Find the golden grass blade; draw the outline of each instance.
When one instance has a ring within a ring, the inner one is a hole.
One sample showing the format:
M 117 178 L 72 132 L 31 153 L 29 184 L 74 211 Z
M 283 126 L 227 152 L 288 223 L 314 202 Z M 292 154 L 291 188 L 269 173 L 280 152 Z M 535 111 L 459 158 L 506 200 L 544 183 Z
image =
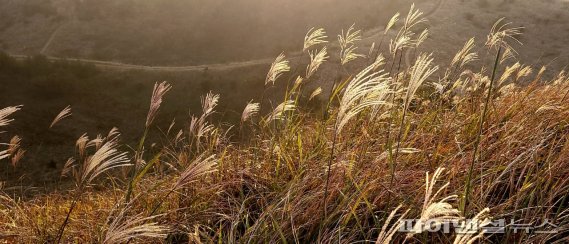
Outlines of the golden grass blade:
M 14 120 L 7 117 L 18 111 L 22 108 L 22 105 L 17 105 L 19 106 L 12 106 L 4 108 L 0 110 L 0 127 L 6 126 Z
M 145 125 L 147 128 L 151 125 L 154 120 L 157 113 L 161 105 L 163 97 L 171 88 L 171 84 L 170 86 L 166 81 L 159 83 L 154 84 L 153 94 L 152 94 L 150 106 Z
M 56 124 L 62 120 L 72 115 L 71 110 L 71 106 L 69 105 L 61 111 L 54 119 L 50 125 L 49 127 L 50 129 Z
M 384 30 L 384 34 L 388 34 L 386 33 L 397 23 L 399 19 L 400 13 L 396 13 L 389 21 Z
M 322 89 L 323 88 L 319 87 L 315 89 L 311 94 L 309 98 L 309 101 L 313 100 L 316 97 L 322 93 Z

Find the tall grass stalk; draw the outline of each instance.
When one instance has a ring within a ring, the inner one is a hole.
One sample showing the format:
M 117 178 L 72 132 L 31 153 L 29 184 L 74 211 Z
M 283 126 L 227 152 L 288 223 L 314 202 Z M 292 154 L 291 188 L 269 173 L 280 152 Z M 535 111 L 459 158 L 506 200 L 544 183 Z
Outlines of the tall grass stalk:
M 492 93 L 495 80 L 496 73 L 498 68 L 500 57 L 502 50 L 502 46 L 499 46 L 496 56 L 489 85 L 488 90 L 483 109 L 478 126 L 478 130 L 474 144 L 474 149 L 465 184 L 464 196 L 461 202 L 460 211 L 466 214 L 471 190 L 472 186 L 472 178 L 474 169 L 474 165 L 476 164 L 478 152 L 483 130 L 484 125 L 489 104 L 492 98 Z
M 149 130 L 157 114 L 162 103 L 163 98 L 166 93 L 171 89 L 171 85 L 164 81 L 160 83 L 155 83 L 148 112 L 143 135 L 139 141 L 137 149 L 136 149 L 133 161 L 133 167 L 130 171 L 129 179 L 125 196 L 125 203 L 130 202 L 132 193 L 134 187 L 135 179 L 141 173 L 147 172 L 143 170 L 146 167 L 140 167 L 140 170 L 137 168 L 142 158 L 144 146 Z

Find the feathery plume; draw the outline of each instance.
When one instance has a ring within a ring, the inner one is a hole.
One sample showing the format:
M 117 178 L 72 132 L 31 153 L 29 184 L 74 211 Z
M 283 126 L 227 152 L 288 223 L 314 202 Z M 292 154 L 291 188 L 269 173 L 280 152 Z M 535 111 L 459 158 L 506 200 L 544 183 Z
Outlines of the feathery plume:
M 542 66 L 539 71 L 537 75 L 536 76 L 535 80 L 538 81 L 539 81 L 544 73 L 547 69 L 547 67 L 546 66 Z
M 204 136 L 210 132 L 214 129 L 213 125 L 209 124 L 205 119 L 206 117 L 202 116 L 198 118 L 199 117 L 192 116 L 190 123 L 189 130 L 190 133 L 198 138 L 200 138 Z
M 405 34 L 397 36 L 395 40 L 391 40 L 390 43 L 390 53 L 394 56 L 396 52 L 405 48 L 413 46 L 412 45 L 411 36 L 408 34 Z
M 11 157 L 9 156 L 14 156 L 18 151 L 20 147 L 21 138 L 20 137 L 16 135 L 17 136 L 12 137 L 9 143 L 7 144 L 3 143 L 0 145 L 6 145 L 9 147 L 5 150 L 0 151 L 0 160 L 7 158 Z
M 62 170 L 61 175 L 62 177 L 67 175 L 68 174 L 73 170 L 76 165 L 75 164 L 75 159 L 73 158 L 69 158 L 64 165 L 64 166 Z
M 433 194 L 435 184 L 445 168 L 438 168 L 430 179 L 428 171 L 426 174 L 425 197 L 420 218 L 414 226 L 411 232 L 407 234 L 406 240 L 407 239 L 411 238 L 414 234 L 421 233 L 425 230 L 425 223 L 429 222 L 436 226 L 439 226 L 448 221 L 455 221 L 459 219 L 460 212 L 451 205 L 448 201 L 457 199 L 457 195 L 453 195 L 446 197 L 441 200 L 436 202 L 434 201 L 442 191 L 448 187 L 450 183 L 447 183 L 441 187 Z
M 506 23 L 502 23 L 505 18 L 501 18 L 494 24 L 489 35 L 487 36 L 487 40 L 485 45 L 490 48 L 497 48 L 501 47 L 505 49 L 511 49 L 512 52 L 516 52 L 515 51 L 508 42 L 508 40 L 512 40 L 520 44 L 523 44 L 515 36 L 521 35 L 523 27 L 514 27 L 510 28 L 511 22 Z
M 251 101 L 249 101 L 242 113 L 241 120 L 241 122 L 245 122 L 256 115 L 257 115 L 260 109 L 260 104 L 258 103 L 254 103 Z
M 301 76 L 297 76 L 297 77 L 294 82 L 294 85 L 291 90 L 291 93 L 293 93 L 299 89 L 304 80 Z
M 145 237 L 146 238 L 154 238 L 165 239 L 168 228 L 155 222 L 148 222 L 159 216 L 143 217 L 142 213 L 131 217 L 126 217 L 126 213 L 131 207 L 125 207 L 117 215 L 110 224 L 106 232 L 103 242 L 105 244 L 126 243 L 133 239 Z
M 411 75 L 405 98 L 405 109 L 407 109 L 414 95 L 422 83 L 431 75 L 438 70 L 438 66 L 431 67 L 433 61 L 432 54 L 427 55 L 425 54 L 420 55 L 415 64 L 411 69 Z
M 421 23 L 426 22 L 426 18 L 422 18 L 423 13 L 415 9 L 415 5 L 413 3 L 405 19 L 403 27 L 399 31 L 395 37 L 395 38 L 390 41 L 390 51 L 394 56 L 396 52 L 409 47 L 416 47 L 420 45 L 428 36 L 428 30 L 426 29 L 413 41 L 414 32 L 412 32 L 412 28 Z
M 310 101 L 316 97 L 317 96 L 321 94 L 322 90 L 322 89 L 323 88 L 319 87 L 315 89 L 311 94 L 309 98 L 309 102 Z
M 23 157 L 26 152 L 26 150 L 19 148 L 13 155 L 11 161 L 13 167 L 16 167 L 20 161 Z
M 372 64 L 356 75 L 347 85 L 343 95 L 340 101 L 340 105 L 338 111 L 336 123 L 336 133 L 339 134 L 348 121 L 363 110 L 371 106 L 379 105 L 387 103 L 382 99 L 380 99 L 382 94 L 385 94 L 389 92 L 389 87 L 387 83 L 390 79 L 383 71 L 373 72 L 374 65 Z
M 476 39 L 472 38 L 468 40 L 460 51 L 456 53 L 452 61 L 450 66 L 460 65 L 458 67 L 462 67 L 468 63 L 469 63 L 478 59 L 478 57 L 477 53 L 472 52 L 473 49 L 475 45 L 474 42 L 475 40 Z
M 457 234 L 453 243 L 454 244 L 473 244 L 477 240 L 482 238 L 486 232 L 484 229 L 480 231 L 479 229 L 488 225 L 492 222 L 487 217 L 490 211 L 490 208 L 485 208 L 480 212 L 473 218 L 467 222 L 461 220 L 460 226 L 456 229 Z M 479 233 L 476 235 L 474 234 Z
M 500 64 L 502 64 L 507 61 L 507 60 L 512 59 L 516 56 L 515 55 L 511 48 L 506 48 L 503 53 L 501 58 L 500 59 Z
M 271 83 L 274 85 L 275 81 L 284 73 L 290 71 L 289 61 L 285 59 L 285 57 L 284 53 L 281 53 L 275 60 L 272 64 L 268 73 L 265 81 L 265 85 Z
M 13 155 L 20 147 L 21 139 L 22 138 L 16 135 L 11 138 L 11 139 L 8 146 L 8 154 Z
M 129 159 L 126 152 L 121 152 L 117 149 L 118 147 L 118 139 L 120 134 L 115 130 L 111 130 L 111 133 L 102 146 L 91 156 L 87 158 L 82 168 L 80 177 L 79 178 L 81 187 L 90 184 L 92 180 L 96 178 L 99 175 L 111 169 L 119 167 L 129 166 Z
M 306 79 L 309 79 L 318 69 L 322 63 L 326 61 L 328 57 L 327 54 L 327 49 L 325 46 L 324 48 L 317 52 L 309 52 L 310 59 L 310 63 L 307 68 L 307 70 Z
M 419 47 L 428 37 L 429 36 L 429 32 L 427 28 L 425 28 L 419 35 L 415 41 L 414 43 L 415 47 Z
M 208 92 L 205 97 L 202 97 L 201 100 L 202 109 L 203 115 L 201 115 L 206 117 L 212 114 L 215 108 L 218 104 L 220 96 L 219 94 L 213 94 L 212 92 Z
M 517 71 L 516 69 L 515 76 L 515 82 L 519 81 L 521 78 L 529 76 L 533 71 L 533 69 L 529 66 L 522 65 Z
M 303 52 L 305 52 L 311 47 L 315 45 L 323 44 L 329 42 L 325 40 L 327 38 L 325 30 L 321 28 L 314 30 L 314 28 L 311 28 L 306 34 L 304 39 L 304 43 Z
M 283 114 L 289 111 L 293 111 L 296 108 L 294 100 L 287 100 L 278 105 L 271 113 L 267 119 L 267 122 L 270 122 L 274 120 L 280 120 L 284 119 L 284 118 Z
M 361 30 L 354 30 L 355 24 L 354 24 L 349 27 L 347 31 L 342 30 L 342 34 L 338 35 L 338 39 L 340 46 L 340 54 L 341 64 L 344 65 L 356 59 L 362 57 L 366 56 L 362 54 L 357 54 L 356 51 L 357 47 L 355 46 L 355 42 L 361 40 Z
M 151 100 L 150 106 L 145 125 L 147 127 L 149 127 L 152 123 L 161 105 L 163 96 L 171 89 L 171 85 L 170 85 L 165 81 L 160 83 L 155 83 Z
M 338 37 L 339 43 L 342 48 L 345 48 L 351 45 L 352 45 L 356 44 L 354 43 L 361 40 L 361 30 L 355 30 L 354 32 L 355 26 L 355 24 L 352 24 L 345 33 L 343 29 L 341 33 Z
M 514 64 L 514 65 L 506 67 L 506 68 L 500 79 L 498 81 L 496 85 L 498 87 L 500 87 L 505 84 L 506 80 L 512 76 L 515 72 L 517 70 L 521 67 L 521 64 L 518 62 Z
M 359 54 L 355 52 L 357 48 L 356 46 L 350 46 L 341 50 L 341 64 L 344 65 L 356 59 L 361 57 L 365 57 L 365 55 L 361 54 Z
M 399 205 L 396 209 L 392 211 L 386 220 L 375 243 L 380 244 L 390 244 L 392 240 L 393 237 L 404 223 L 402 220 L 406 215 L 409 211 L 409 210 L 406 211 L 402 214 L 391 228 L 387 229 L 388 225 L 389 225 L 397 212 L 402 206 L 403 205 Z
M 217 160 L 214 155 L 207 157 L 201 155 L 183 171 L 178 179 L 174 184 L 172 189 L 175 191 L 184 187 L 191 183 L 196 182 L 197 178 L 203 175 L 214 172 L 218 169 L 213 168 L 217 165 Z
M 85 155 L 85 151 L 87 147 L 87 143 L 89 142 L 89 138 L 86 133 L 84 134 L 78 138 L 76 142 L 76 146 L 80 156 L 82 157 Z
M 377 69 L 385 64 L 385 56 L 384 58 L 383 54 L 379 54 L 376 58 L 375 61 L 371 64 L 374 66 L 373 70 L 376 71 Z
M 399 12 L 397 13 L 393 16 L 392 17 L 389 21 L 385 28 L 384 33 L 384 34 L 388 34 L 387 33 L 395 24 L 399 19 L 400 14 Z
M 14 120 L 12 119 L 8 119 L 7 117 L 14 113 L 18 111 L 22 108 L 22 105 L 17 105 L 19 106 L 12 106 L 4 108 L 0 110 L 0 127 L 5 126 L 12 122 Z
M 402 29 L 408 30 L 421 23 L 423 23 L 427 21 L 425 18 L 422 18 L 423 14 L 423 12 L 421 12 L 417 9 L 415 9 L 415 4 L 413 3 L 405 19 L 404 24 L 404 28 Z
M 69 104 L 68 106 L 61 111 L 54 119 L 50 125 L 49 128 L 51 129 L 54 125 L 62 120 L 67 117 L 71 116 L 71 108 Z

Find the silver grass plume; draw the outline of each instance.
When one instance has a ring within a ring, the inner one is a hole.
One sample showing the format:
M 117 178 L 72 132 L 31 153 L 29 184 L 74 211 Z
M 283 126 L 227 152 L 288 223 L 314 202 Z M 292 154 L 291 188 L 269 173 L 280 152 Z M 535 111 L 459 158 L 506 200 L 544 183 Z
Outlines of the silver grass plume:
M 520 69 L 521 65 L 519 62 L 518 62 L 511 66 L 507 66 L 502 75 L 498 81 L 496 85 L 497 87 L 501 87 L 506 81 L 509 78 L 514 74 L 516 70 Z
M 477 53 L 473 52 L 472 51 L 475 45 L 474 44 L 475 39 L 471 38 L 466 42 L 461 50 L 455 54 L 450 66 L 452 66 L 459 65 L 457 66 L 462 67 L 465 65 L 478 59 L 478 57 Z
M 508 60 L 515 58 L 515 55 L 514 50 L 513 52 L 511 48 L 506 48 L 503 53 L 501 58 L 500 59 L 500 64 L 502 64 Z
M 398 35 L 395 40 L 391 40 L 390 43 L 390 53 L 394 56 L 396 52 L 405 48 L 411 47 L 412 45 L 411 35 L 406 33 L 407 34 Z
M 12 106 L 4 108 L 0 110 L 0 127 L 5 126 L 12 122 L 14 120 L 7 117 L 18 111 L 22 108 L 22 105 L 17 105 L 19 106 Z
M 414 43 L 415 47 L 416 48 L 420 46 L 428 37 L 429 36 L 429 32 L 427 28 L 425 28 L 419 35 L 415 41 Z
M 522 34 L 521 30 L 524 28 L 520 27 L 509 27 L 512 23 L 510 22 L 502 23 L 505 18 L 501 18 L 494 24 L 489 35 L 487 36 L 487 40 L 485 45 L 490 48 L 498 48 L 511 49 L 514 53 L 515 51 L 508 42 L 509 39 L 520 44 L 523 44 L 515 37 Z
M 201 100 L 202 109 L 203 115 L 207 117 L 208 116 L 212 114 L 215 108 L 218 104 L 220 97 L 220 95 L 218 94 L 213 94 L 212 92 L 208 92 L 205 97 L 202 97 Z
M 114 218 L 110 224 L 106 232 L 102 243 L 107 244 L 128 243 L 130 240 L 140 238 L 151 238 L 164 239 L 169 229 L 165 226 L 160 225 L 155 222 L 148 222 L 159 216 L 144 217 L 141 213 L 130 217 L 126 216 L 130 207 L 124 207 Z
M 473 244 L 477 240 L 482 238 L 486 232 L 485 228 L 484 230 L 478 230 L 482 227 L 484 227 L 492 223 L 488 217 L 490 210 L 489 208 L 485 208 L 469 221 L 469 223 L 464 221 L 461 222 L 457 230 L 456 229 L 457 234 L 453 243 L 454 244 Z
M 382 94 L 389 92 L 389 87 L 387 83 L 390 79 L 383 71 L 373 72 L 375 66 L 372 64 L 356 75 L 347 85 L 340 101 L 335 127 L 336 129 L 336 134 L 339 134 L 348 121 L 356 115 L 367 108 L 372 106 L 381 105 L 387 103 L 382 99 L 380 99 Z
M 392 211 L 386 220 L 381 230 L 375 243 L 380 244 L 388 244 L 392 243 L 392 239 L 393 237 L 404 223 L 402 220 L 406 215 L 409 211 L 409 210 L 405 211 L 398 219 L 398 220 L 394 222 L 395 224 L 388 229 L 388 226 L 391 222 L 395 215 L 402 206 L 403 205 L 399 205 L 396 209 Z
M 386 33 L 397 23 L 399 19 L 400 14 L 399 12 L 397 13 L 393 16 L 392 17 L 386 26 L 384 30 L 384 34 L 388 34 Z
M 368 53 L 368 57 L 372 57 L 373 53 L 375 49 L 376 44 L 377 43 L 373 42 L 369 49 Z
M 326 61 L 328 57 L 327 54 L 327 48 L 325 47 L 320 50 L 321 51 L 315 52 L 309 52 L 310 59 L 310 63 L 307 68 L 306 79 L 309 79 L 318 69 L 322 63 Z
M 284 53 L 281 53 L 275 60 L 271 65 L 265 81 L 265 85 L 267 85 L 270 83 L 274 84 L 277 79 L 284 73 L 290 71 L 289 61 L 285 59 L 285 57 Z
M 80 186 L 84 186 L 90 184 L 92 180 L 101 174 L 111 169 L 119 167 L 129 166 L 128 162 L 130 161 L 128 157 L 126 152 L 120 152 L 118 149 L 118 140 L 120 133 L 113 129 L 109 135 L 105 140 L 104 144 L 91 156 L 87 158 L 82 168 L 80 178 Z
M 357 46 L 349 46 L 349 47 L 342 49 L 341 50 L 341 64 L 344 65 L 352 61 L 362 57 L 365 57 L 365 55 L 356 53 Z
M 217 160 L 214 155 L 207 157 L 201 155 L 190 164 L 182 171 L 178 179 L 173 186 L 172 191 L 178 190 L 196 181 L 198 177 L 207 174 L 217 171 L 215 167 L 217 164 Z
M 65 118 L 66 118 L 72 115 L 71 111 L 71 107 L 69 105 L 61 111 L 54 119 L 50 125 L 49 128 L 51 128 L 56 124 Z
M 0 160 L 11 157 L 12 156 L 20 149 L 21 138 L 17 135 L 12 137 L 9 143 L 0 143 L 0 145 L 6 145 L 9 147 L 5 150 L 0 151 Z
M 428 30 L 424 30 L 420 35 L 414 42 L 413 40 L 414 32 L 412 32 L 412 28 L 419 24 L 426 22 L 426 18 L 422 18 L 423 13 L 415 9 L 415 5 L 413 3 L 404 21 L 404 24 L 395 37 L 395 39 L 390 41 L 390 51 L 394 56 L 396 52 L 409 47 L 415 47 L 421 44 L 426 38 L 428 34 Z
M 258 103 L 253 103 L 253 101 L 249 101 L 244 109 L 242 113 L 241 120 L 241 122 L 245 122 L 256 115 L 257 115 L 260 109 L 260 104 Z
M 271 113 L 267 119 L 267 123 L 276 120 L 280 120 L 284 119 L 284 113 L 295 110 L 296 106 L 295 105 L 295 101 L 293 100 L 287 100 L 278 105 Z
M 325 30 L 323 28 L 319 28 L 315 30 L 315 28 L 311 28 L 307 33 L 305 36 L 304 41 L 303 52 L 305 52 L 311 47 L 315 45 L 323 44 L 329 42 L 325 40 L 327 38 Z
M 313 100 L 316 97 L 322 93 L 322 89 L 323 88 L 319 87 L 315 89 L 311 94 L 309 98 L 309 101 Z
M 159 109 L 162 102 L 163 96 L 171 89 L 171 85 L 170 85 L 165 81 L 164 81 L 160 83 L 155 83 L 151 100 L 150 106 L 145 125 L 148 128 L 152 123 Z
M 423 14 L 423 12 L 421 12 L 417 9 L 415 9 L 415 4 L 413 3 L 404 21 L 404 29 L 408 30 L 421 23 L 423 23 L 427 21 L 425 18 L 422 18 Z
M 17 150 L 12 156 L 11 162 L 13 167 L 16 167 L 18 163 L 24 156 L 26 152 L 26 150 L 19 148 Z
M 356 49 L 355 42 L 361 40 L 361 30 L 354 30 L 355 24 L 354 24 L 349 27 L 347 31 L 342 30 L 342 34 L 338 35 L 338 39 L 340 46 L 340 54 L 341 64 L 344 65 L 356 59 L 361 57 L 365 57 L 365 55 L 359 54 L 356 53 Z
M 432 59 L 432 54 L 427 55 L 425 54 L 420 55 L 415 64 L 411 69 L 411 74 L 410 79 L 407 90 L 404 103 L 404 108 L 407 109 L 414 95 L 423 82 L 431 75 L 438 70 L 438 66 L 432 67 L 433 57 Z
M 436 226 L 439 226 L 448 221 L 457 221 L 460 217 L 460 211 L 447 202 L 451 200 L 456 200 L 458 196 L 454 195 L 448 196 L 438 201 L 434 201 L 450 184 L 448 182 L 442 186 L 433 194 L 434 188 L 438 179 L 444 170 L 444 168 L 438 168 L 433 174 L 432 178 L 429 177 L 429 172 L 426 173 L 425 198 L 420 217 L 410 233 L 408 233 L 406 239 L 410 239 L 415 234 L 424 232 L 425 223 L 430 222 Z

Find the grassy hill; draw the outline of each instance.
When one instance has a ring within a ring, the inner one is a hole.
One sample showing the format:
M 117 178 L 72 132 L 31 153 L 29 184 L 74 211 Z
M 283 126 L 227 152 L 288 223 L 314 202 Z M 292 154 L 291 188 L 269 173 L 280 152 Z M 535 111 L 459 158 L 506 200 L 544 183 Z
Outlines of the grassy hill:
M 422 50 L 425 25 L 419 13 L 413 9 L 392 27 L 396 32 L 390 50 L 378 49 L 382 55 L 352 53 L 361 34 L 357 29 L 346 30 L 341 37 L 340 55 L 327 55 L 322 33 L 306 38 L 304 56 L 311 57 L 308 66 L 296 65 L 280 55 L 270 66 L 267 76 L 253 77 L 257 88 L 241 93 L 237 90 L 250 88 L 241 83 L 231 88 L 224 79 L 221 97 L 214 91 L 203 95 L 182 122 L 170 123 L 174 115 L 171 109 L 186 110 L 183 99 L 189 96 L 196 102 L 196 91 L 179 93 L 196 84 L 179 82 L 157 82 L 152 88 L 133 84 L 124 77 L 155 79 L 158 74 L 133 71 L 106 73 L 84 64 L 47 61 L 40 57 L 20 62 L 3 55 L 0 70 L 9 84 L 2 97 L 14 105 L 0 111 L 4 151 L 0 151 L 5 172 L 25 167 L 22 156 L 45 160 L 37 151 L 52 149 L 41 148 L 24 152 L 30 146 L 14 135 L 39 133 L 30 143 L 39 146 L 53 136 L 76 135 L 73 141 L 53 140 L 66 145 L 62 163 L 54 165 L 60 178 L 40 193 L 28 185 L 33 179 L 7 182 L 0 194 L 0 237 L 8 242 L 189 243 L 334 243 L 338 242 L 417 243 L 545 243 L 566 241 L 569 222 L 568 202 L 569 110 L 569 78 L 566 72 L 522 65 L 512 54 L 525 51 L 518 42 L 523 30 L 500 19 L 484 41 L 467 41 L 451 60 L 435 62 L 439 57 Z M 51 99 L 77 106 L 70 117 L 50 123 L 57 113 L 49 115 L 39 105 Z M 331 76 L 329 92 L 313 92 L 309 85 L 320 78 L 316 73 Z M 94 112 L 105 117 L 94 118 L 96 124 L 108 126 L 99 130 L 79 129 Z M 216 118 L 219 114 L 232 113 L 228 107 L 239 106 L 233 121 Z M 531 225 L 534 230 L 527 233 L 509 223 Z M 501 222 L 505 226 L 496 233 L 484 228 Z M 408 67 L 402 60 L 410 52 L 413 62 Z M 61 81 L 55 90 L 51 85 L 54 80 Z M 18 79 L 26 80 L 30 85 L 22 86 Z M 405 226 L 404 218 L 416 221 Z M 224 100 L 231 103 L 221 107 Z
M 297 5 L 284 1 L 259 2 L 209 1 L 204 6 L 191 1 L 5 1 L 2 18 L 23 20 L 6 24 L 2 32 L 8 51 L 63 55 L 63 48 L 75 56 L 90 58 L 101 49 L 105 59 L 155 65 L 225 62 L 235 59 L 271 56 L 271 62 L 249 62 L 245 65 L 172 69 L 57 59 L 41 56 L 18 58 L 0 52 L 0 242 L 15 243 L 362 243 L 565 243 L 569 234 L 569 75 L 562 69 L 569 61 L 569 50 L 558 41 L 566 36 L 566 1 L 446 1 L 423 13 L 413 8 L 381 23 L 389 30 L 359 31 L 359 27 L 325 32 L 314 29 L 302 40 L 307 28 L 288 32 L 293 24 L 305 23 L 299 16 L 314 16 L 327 21 L 332 14 L 318 4 L 338 3 L 323 0 Z M 193 40 L 204 40 L 203 45 L 172 45 L 185 35 L 164 35 L 168 32 L 180 34 L 181 20 L 214 20 L 221 7 L 224 17 L 197 32 L 187 31 Z M 351 3 L 328 9 L 364 14 L 375 9 Z M 228 26 L 246 26 L 271 36 L 247 35 L 247 28 L 224 30 Z M 162 52 L 151 53 L 145 41 L 163 43 Z M 211 56 L 192 59 L 201 49 L 213 51 Z M 98 35 L 107 38 L 97 47 L 91 46 Z M 187 16 L 189 6 L 203 15 Z M 306 11 L 304 15 L 291 14 L 287 8 Z M 293 49 L 281 55 L 272 48 Z M 91 32 L 91 37 L 77 42 L 77 38 Z M 298 40 L 283 44 L 298 33 Z M 495 224 L 504 229 L 487 229 Z M 497 18 L 508 14 L 508 20 Z
M 24 0 L 20 1 L 1 1 L 0 6 L 0 48 L 15 54 L 42 54 L 63 57 L 84 58 L 150 65 L 188 65 L 242 61 L 273 56 L 280 51 L 298 51 L 297 40 L 301 39 L 310 27 L 320 26 L 333 30 L 339 30 L 353 23 L 357 23 L 359 27 L 372 28 L 383 25 L 394 11 L 408 7 L 407 3 L 388 3 L 391 1 L 358 0 L 354 2 L 336 1 L 332 5 L 330 0 L 303 1 L 279 0 L 275 1 L 253 0 L 230 1 L 224 0 L 171 0 L 157 1 L 135 0 Z

